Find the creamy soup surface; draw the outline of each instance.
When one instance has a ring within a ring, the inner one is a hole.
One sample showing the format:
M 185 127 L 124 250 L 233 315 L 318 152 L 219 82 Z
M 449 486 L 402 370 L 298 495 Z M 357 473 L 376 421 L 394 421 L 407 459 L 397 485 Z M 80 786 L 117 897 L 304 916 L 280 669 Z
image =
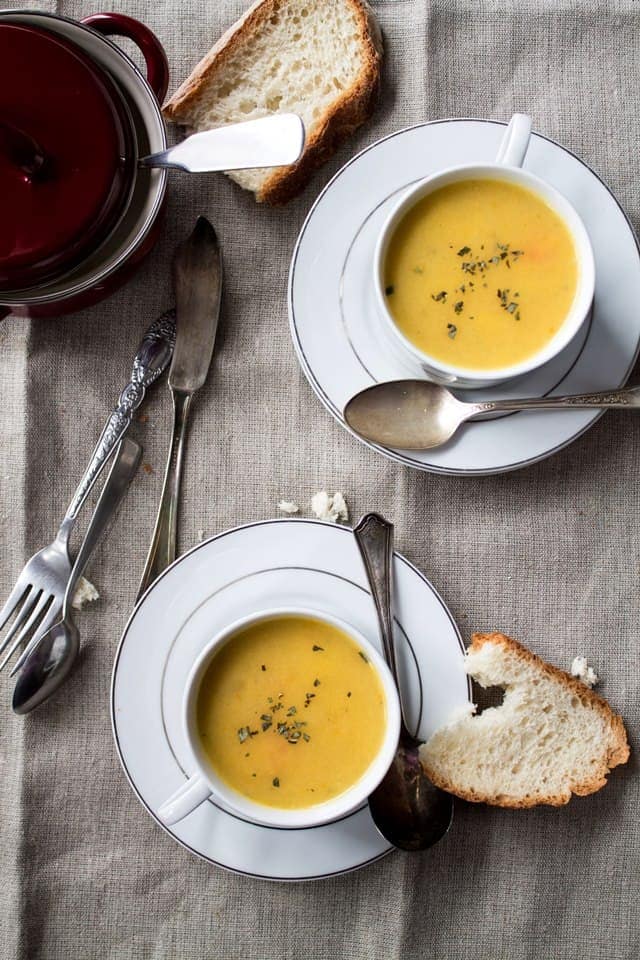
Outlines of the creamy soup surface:
M 541 197 L 519 185 L 492 179 L 470 179 L 449 184 L 420 199 L 399 223 L 390 241 L 384 266 L 385 294 L 388 307 L 401 333 L 424 353 L 442 362 L 470 369 L 497 369 L 522 362 L 539 352 L 559 330 L 570 308 L 576 291 L 578 270 L 573 240 L 564 222 Z
M 360 779 L 381 747 L 386 724 L 385 695 L 376 670 L 354 640 L 338 628 L 310 617 L 281 616 L 253 623 L 235 633 L 211 660 L 201 683 L 196 706 L 197 730 L 207 757 L 214 771 L 231 787 L 257 803 L 279 808 L 305 808 L 338 796 Z

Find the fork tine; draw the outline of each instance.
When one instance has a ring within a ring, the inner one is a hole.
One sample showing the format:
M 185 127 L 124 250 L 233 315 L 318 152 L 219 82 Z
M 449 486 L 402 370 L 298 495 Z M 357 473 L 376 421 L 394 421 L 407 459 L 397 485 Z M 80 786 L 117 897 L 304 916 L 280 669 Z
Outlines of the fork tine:
M 51 626 L 60 619 L 62 611 L 62 604 L 58 603 L 54 600 L 44 618 L 20 655 L 10 673 L 10 677 L 14 676 L 21 668 L 29 655 L 39 644 Z M 0 672 L 4 666 L 4 660 L 0 666 Z
M 4 650 L 29 616 L 33 608 L 42 592 L 41 590 L 36 590 L 29 585 L 28 591 L 17 613 L 9 631 L 0 644 L 0 654 Z
M 31 590 L 30 586 L 25 587 L 24 581 L 21 586 L 20 580 L 17 581 L 0 613 L 0 630 L 2 629 L 15 609 L 19 601 L 24 595 L 26 590 Z
M 50 594 L 41 592 L 34 606 L 26 619 L 21 621 L 22 628 L 13 642 L 10 648 L 0 664 L 0 672 L 2 671 L 9 660 L 21 644 L 37 622 L 52 598 Z

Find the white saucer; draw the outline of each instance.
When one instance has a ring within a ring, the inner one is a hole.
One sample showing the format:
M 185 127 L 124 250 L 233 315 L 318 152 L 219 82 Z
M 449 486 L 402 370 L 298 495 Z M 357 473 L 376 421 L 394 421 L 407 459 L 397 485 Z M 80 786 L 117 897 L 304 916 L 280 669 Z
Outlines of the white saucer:
M 417 125 L 380 140 L 347 163 L 332 179 L 313 206 L 303 226 L 293 256 L 289 281 L 289 312 L 292 337 L 303 370 L 323 404 L 346 427 L 341 411 L 350 397 L 375 382 L 407 378 L 425 378 L 418 365 L 397 356 L 387 340 L 373 297 L 373 251 L 383 221 L 404 190 L 419 180 L 449 165 L 494 160 L 505 124 L 481 120 L 446 120 Z M 592 241 L 596 268 L 596 289 L 593 313 L 582 332 L 561 355 L 537 371 L 506 385 L 480 391 L 463 391 L 467 399 L 579 393 L 611 389 L 624 384 L 634 364 L 640 343 L 640 256 L 633 230 L 613 195 L 593 171 L 571 153 L 547 138 L 534 134 L 523 166 L 550 182 L 572 202 L 583 219 Z M 596 421 L 601 411 L 521 413 L 466 424 L 447 445 L 434 451 L 410 452 L 368 444 L 382 453 L 409 466 L 433 472 L 468 475 L 504 472 L 532 464 L 565 447 Z
M 201 648 L 226 624 L 259 610 L 279 606 L 305 606 L 343 618 L 379 647 L 375 613 L 357 546 L 350 529 L 314 521 L 274 520 L 236 528 L 199 545 L 174 563 L 146 593 L 127 625 L 116 656 L 112 685 L 112 717 L 115 738 L 123 768 L 141 802 L 151 814 L 194 771 L 179 719 L 186 677 Z M 304 880 L 326 877 L 356 869 L 385 855 L 391 848 L 374 827 L 366 806 L 335 823 L 310 829 L 285 830 L 259 826 L 241 819 L 209 800 L 168 831 L 180 843 L 209 862 L 240 873 L 273 880 Z M 396 553 L 394 567 L 396 590 L 396 634 L 408 714 L 420 737 L 427 738 L 455 707 L 466 704 L 471 690 L 462 667 L 463 647 L 455 622 L 433 587 L 408 561 Z

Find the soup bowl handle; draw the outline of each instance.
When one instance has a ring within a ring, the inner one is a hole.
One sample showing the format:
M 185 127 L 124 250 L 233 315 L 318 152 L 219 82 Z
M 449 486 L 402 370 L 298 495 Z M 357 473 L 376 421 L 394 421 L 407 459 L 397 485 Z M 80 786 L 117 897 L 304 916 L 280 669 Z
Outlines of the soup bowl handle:
M 157 811 L 157 815 L 163 824 L 168 826 L 177 823 L 190 813 L 211 796 L 211 789 L 200 773 L 195 773 L 166 800 Z
M 522 167 L 531 137 L 532 121 L 528 115 L 517 113 L 512 116 L 502 140 L 496 158 L 496 163 L 507 166 L 516 167 Z

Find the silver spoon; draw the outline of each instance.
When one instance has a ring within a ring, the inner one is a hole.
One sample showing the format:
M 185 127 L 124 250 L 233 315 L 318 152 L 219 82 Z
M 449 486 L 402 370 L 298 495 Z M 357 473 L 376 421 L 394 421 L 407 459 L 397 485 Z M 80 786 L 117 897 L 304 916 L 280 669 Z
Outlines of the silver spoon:
M 77 584 L 108 523 L 113 516 L 138 468 L 142 454 L 142 447 L 130 438 L 125 438 L 121 442 L 116 452 L 114 461 L 98 500 L 70 575 L 64 599 L 61 619 L 50 628 L 27 658 L 14 688 L 12 707 L 17 714 L 26 714 L 50 697 L 66 679 L 75 661 L 79 647 L 79 632 L 72 615 L 72 602 Z
M 421 742 L 408 731 L 403 706 L 393 636 L 392 587 L 393 525 L 376 513 L 365 514 L 354 529 L 354 534 L 363 559 L 378 616 L 384 654 L 395 681 L 401 701 L 401 729 L 398 747 L 393 761 L 385 777 L 369 798 L 369 806 L 374 823 L 383 836 L 396 847 L 408 851 L 424 850 L 438 842 L 448 832 L 453 816 L 453 798 L 433 785 L 422 769 L 418 752 Z
M 191 135 L 176 145 L 166 150 L 140 158 L 138 164 L 144 167 L 163 167 L 176 168 L 195 173 L 290 165 L 298 160 L 304 148 L 305 134 L 303 122 L 297 114 L 284 113 L 271 115 L 253 120 L 219 127 Z
M 423 380 L 401 380 L 377 384 L 358 393 L 345 406 L 343 415 L 350 428 L 365 439 L 387 446 L 410 450 L 422 450 L 437 447 L 448 441 L 463 423 L 479 414 L 528 410 L 565 410 L 581 408 L 612 409 L 640 409 L 640 387 L 571 396 L 553 396 L 524 399 L 505 399 L 472 403 L 459 400 L 446 387 Z

